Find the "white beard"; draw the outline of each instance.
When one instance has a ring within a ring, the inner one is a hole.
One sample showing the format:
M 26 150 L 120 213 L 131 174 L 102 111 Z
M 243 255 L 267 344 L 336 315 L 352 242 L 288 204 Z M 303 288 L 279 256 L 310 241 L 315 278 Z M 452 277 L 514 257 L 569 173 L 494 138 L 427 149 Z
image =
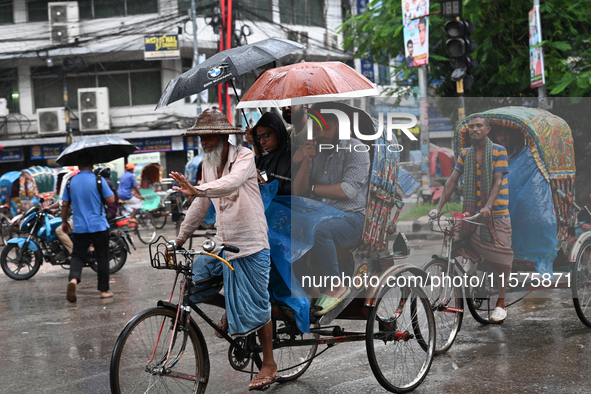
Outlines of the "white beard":
M 221 141 L 220 143 L 212 152 L 203 154 L 203 160 L 204 164 L 216 170 L 221 166 L 222 158 L 223 143 Z

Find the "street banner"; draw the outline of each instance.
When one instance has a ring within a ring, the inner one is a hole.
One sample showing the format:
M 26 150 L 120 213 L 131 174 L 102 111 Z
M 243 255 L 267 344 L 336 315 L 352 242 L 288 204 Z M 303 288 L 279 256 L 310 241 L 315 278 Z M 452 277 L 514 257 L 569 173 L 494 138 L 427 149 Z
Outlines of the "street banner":
M 144 56 L 145 60 L 180 59 L 180 47 L 177 33 L 169 35 L 152 35 L 144 37 Z
M 426 16 L 429 12 L 429 0 L 402 0 L 403 20 L 403 31 L 405 54 L 406 63 L 408 67 L 415 67 L 428 64 L 429 28 L 428 17 Z
M 54 159 L 58 157 L 62 152 L 65 148 L 65 144 L 49 144 L 45 145 L 34 145 L 30 147 L 30 160 Z
M 23 151 L 22 147 L 18 146 L 20 147 L 6 147 L 2 150 L 0 152 L 0 162 L 15 162 L 22 161 L 24 160 Z
M 541 21 L 539 11 L 539 6 L 534 6 L 529 12 L 528 18 L 529 24 L 529 46 L 530 68 L 530 86 L 534 88 L 545 85 L 544 66 L 543 52 L 541 47 L 536 47 L 541 41 Z
M 362 59 L 360 63 L 361 65 L 361 74 L 363 75 L 372 82 L 375 83 L 374 66 L 374 64 L 371 57 L 367 58 L 369 59 Z

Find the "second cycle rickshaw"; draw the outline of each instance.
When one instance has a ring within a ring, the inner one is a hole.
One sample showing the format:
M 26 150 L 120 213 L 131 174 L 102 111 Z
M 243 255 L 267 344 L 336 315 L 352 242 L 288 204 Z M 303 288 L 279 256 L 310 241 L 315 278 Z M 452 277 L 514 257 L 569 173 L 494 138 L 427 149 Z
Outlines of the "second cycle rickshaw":
M 494 141 L 500 131 L 508 133 L 516 155 L 509 158 L 509 206 L 512 228 L 513 269 L 509 277 L 504 279 L 507 295 L 523 295 L 505 305 L 509 306 L 522 299 L 531 291 L 570 288 L 576 313 L 583 324 L 591 328 L 591 230 L 577 218 L 591 218 L 588 208 L 580 208 L 574 201 L 575 187 L 575 167 L 572 135 L 568 124 L 562 119 L 544 110 L 520 107 L 504 107 L 481 113 L 489 120 L 491 130 L 488 136 Z M 464 220 L 478 225 L 478 216 L 468 217 L 461 213 L 451 213 L 431 222 L 433 230 L 443 232 L 445 254 L 435 256 L 422 267 L 433 278 L 425 288 L 437 321 L 436 353 L 443 353 L 451 347 L 461 327 L 464 311 L 463 290 L 469 312 L 479 323 L 488 324 L 498 298 L 498 274 L 488 262 L 480 263 L 474 276 L 470 280 L 459 261 L 454 245 L 454 225 Z M 459 122 L 454 137 L 454 146 L 456 155 L 469 144 L 468 126 L 471 116 Z

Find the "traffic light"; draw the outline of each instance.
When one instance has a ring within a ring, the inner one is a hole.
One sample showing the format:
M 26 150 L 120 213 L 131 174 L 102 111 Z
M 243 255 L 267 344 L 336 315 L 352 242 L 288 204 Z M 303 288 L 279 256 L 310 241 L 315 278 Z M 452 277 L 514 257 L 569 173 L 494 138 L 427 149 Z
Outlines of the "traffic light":
M 469 37 L 476 31 L 475 25 L 471 22 L 458 17 L 445 23 L 444 30 L 447 37 L 446 46 L 447 55 L 452 59 L 452 66 L 454 70 L 452 74 L 451 79 L 456 82 L 464 80 L 464 90 L 469 90 L 472 86 L 474 82 L 474 78 L 471 72 L 478 66 L 478 62 L 469 55 L 477 49 L 477 43 Z

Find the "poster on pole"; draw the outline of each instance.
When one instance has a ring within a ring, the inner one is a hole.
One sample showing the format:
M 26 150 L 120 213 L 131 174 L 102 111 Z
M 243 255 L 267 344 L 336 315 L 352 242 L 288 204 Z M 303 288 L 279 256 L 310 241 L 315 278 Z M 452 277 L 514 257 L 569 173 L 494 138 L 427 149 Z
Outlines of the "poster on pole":
M 403 32 L 406 63 L 408 67 L 415 67 L 428 64 L 428 59 L 429 34 L 428 32 L 429 26 L 427 14 L 429 13 L 429 0 L 402 0 L 403 20 Z
M 528 18 L 529 24 L 529 45 L 530 67 L 530 87 L 535 88 L 545 84 L 543 51 L 541 47 L 536 47 L 541 41 L 541 21 L 539 11 L 539 6 L 534 6 L 529 12 Z

